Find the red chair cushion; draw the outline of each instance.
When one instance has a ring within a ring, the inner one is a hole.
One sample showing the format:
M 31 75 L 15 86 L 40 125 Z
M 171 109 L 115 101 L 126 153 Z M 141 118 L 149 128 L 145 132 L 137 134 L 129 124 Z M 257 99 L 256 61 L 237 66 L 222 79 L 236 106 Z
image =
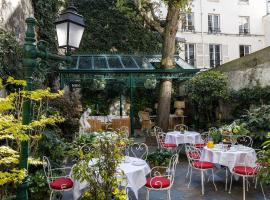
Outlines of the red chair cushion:
M 189 156 L 194 159 L 199 159 L 200 157 L 200 153 L 193 152 L 192 154 L 190 151 Z
M 256 168 L 243 166 L 235 166 L 233 169 L 234 172 L 238 174 L 247 175 L 253 175 L 257 174 L 257 172 Z
M 56 190 L 69 189 L 73 187 L 73 181 L 69 178 L 64 177 L 56 179 L 50 183 L 50 186 L 51 188 Z
M 162 188 L 166 188 L 170 186 L 170 180 L 168 178 L 164 177 L 150 177 L 146 179 L 148 180 L 147 181 L 145 185 L 145 186 L 149 188 L 153 188 L 157 189 Z
M 214 164 L 210 162 L 200 161 L 195 161 L 193 164 L 193 165 L 195 168 L 206 169 L 210 169 L 214 167 Z
M 178 146 L 175 144 L 163 144 L 162 146 L 165 148 L 176 148 Z
M 198 148 L 202 148 L 206 146 L 206 144 L 202 143 L 204 144 L 194 144 L 194 147 Z

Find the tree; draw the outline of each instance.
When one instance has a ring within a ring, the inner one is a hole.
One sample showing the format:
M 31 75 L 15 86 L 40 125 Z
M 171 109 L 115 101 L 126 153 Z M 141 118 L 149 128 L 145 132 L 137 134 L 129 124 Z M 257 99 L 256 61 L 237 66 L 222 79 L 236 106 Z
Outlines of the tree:
M 174 61 L 176 38 L 176 34 L 178 30 L 178 25 L 179 23 L 181 10 L 184 11 L 188 6 L 189 0 L 163 0 L 162 2 L 166 4 L 167 10 L 166 20 L 164 22 L 156 16 L 157 8 L 160 4 L 161 0 L 159 3 L 154 3 L 154 1 L 148 0 L 135 0 L 136 7 L 147 25 L 153 29 L 159 32 L 162 37 L 162 54 L 161 67 L 164 69 L 171 69 L 175 67 L 175 59 Z M 170 110 L 170 106 L 172 86 L 172 80 L 166 79 L 161 81 L 160 85 L 158 111 L 158 124 L 163 130 L 167 130 L 168 126 L 168 121 Z
M 22 142 L 29 142 L 32 150 L 31 155 L 28 160 L 28 164 L 42 164 L 42 162 L 32 157 L 36 157 L 35 150 L 38 146 L 38 141 L 41 137 L 45 127 L 48 125 L 53 125 L 64 120 L 57 113 L 48 113 L 48 101 L 56 98 L 61 95 L 62 92 L 58 93 L 51 93 L 49 89 L 41 90 L 36 90 L 29 92 L 25 91 L 23 88 L 26 84 L 26 82 L 22 80 L 15 80 L 9 76 L 4 85 L 2 79 L 0 79 L 0 90 L 8 86 L 12 87 L 13 91 L 9 93 L 6 97 L 0 99 L 0 199 L 5 198 L 1 195 L 11 194 L 13 192 L 16 185 L 22 182 L 27 174 L 27 170 L 19 168 L 20 147 Z M 27 125 L 23 125 L 22 120 L 22 106 L 24 101 L 32 101 L 32 113 L 33 119 L 31 123 Z M 10 186 L 13 190 L 5 191 L 6 187 L 4 186 Z

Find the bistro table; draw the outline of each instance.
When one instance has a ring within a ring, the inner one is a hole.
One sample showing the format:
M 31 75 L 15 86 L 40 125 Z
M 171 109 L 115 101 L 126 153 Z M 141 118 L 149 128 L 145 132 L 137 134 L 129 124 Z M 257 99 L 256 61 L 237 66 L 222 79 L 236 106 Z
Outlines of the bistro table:
M 249 166 L 251 167 L 255 167 L 256 165 L 256 161 L 257 159 L 255 150 L 249 147 L 248 147 L 241 145 L 234 145 L 228 149 L 221 144 L 217 144 L 211 149 L 207 147 L 207 146 L 203 148 L 202 153 L 200 159 L 200 161 L 207 161 L 209 162 L 226 166 L 231 170 L 232 170 L 234 166 L 241 165 Z M 247 162 L 248 160 L 248 163 L 244 163 Z
M 151 170 L 148 164 L 143 160 L 138 158 L 126 156 L 122 163 L 119 165 L 118 170 L 122 170 L 126 177 L 127 183 L 127 185 L 124 181 L 121 185 L 129 187 L 134 193 L 137 199 L 138 199 L 138 190 L 146 184 L 146 177 L 150 172 Z M 73 199 L 75 200 L 79 199 L 83 192 L 87 189 L 88 185 L 88 183 L 84 181 L 85 182 L 81 182 L 77 180 L 72 180 L 74 181 L 73 194 Z M 118 178 L 122 179 L 122 176 Z M 71 178 L 72 176 L 72 171 L 71 173 Z
M 200 133 L 193 131 L 186 131 L 182 132 L 178 131 L 171 131 L 173 132 L 169 132 L 166 134 L 165 143 L 170 144 L 176 144 L 176 145 L 189 143 L 192 144 L 199 144 L 204 142 L 201 137 Z

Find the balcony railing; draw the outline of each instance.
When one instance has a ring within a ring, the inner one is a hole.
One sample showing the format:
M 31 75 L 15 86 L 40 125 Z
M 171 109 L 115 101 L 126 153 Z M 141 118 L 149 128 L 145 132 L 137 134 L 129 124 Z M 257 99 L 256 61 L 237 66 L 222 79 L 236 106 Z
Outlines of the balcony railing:
M 182 31 L 187 32 L 191 32 L 195 31 L 195 27 L 192 25 L 188 25 L 190 26 L 182 26 Z
M 208 33 L 220 33 L 221 32 L 220 28 L 215 28 L 209 27 L 208 29 Z
M 239 30 L 239 34 L 243 35 L 250 34 L 250 32 L 249 28 L 241 28 L 240 26 Z

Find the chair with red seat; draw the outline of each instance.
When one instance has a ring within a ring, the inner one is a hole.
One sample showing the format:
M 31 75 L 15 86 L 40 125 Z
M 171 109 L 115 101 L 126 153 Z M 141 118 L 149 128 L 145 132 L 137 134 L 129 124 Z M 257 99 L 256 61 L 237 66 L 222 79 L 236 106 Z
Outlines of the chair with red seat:
M 208 142 L 209 138 L 209 132 L 204 132 L 200 134 L 201 140 L 201 142 L 194 144 L 192 145 L 197 148 L 202 148 L 206 146 Z
M 262 166 L 258 164 L 257 164 L 254 166 L 253 167 L 251 163 L 253 163 L 251 159 L 247 154 L 244 159 L 244 163 L 238 165 L 233 167 L 233 168 L 231 171 L 231 180 L 230 184 L 229 193 L 231 193 L 232 181 L 233 175 L 235 175 L 239 176 L 243 178 L 243 200 L 245 200 L 245 196 L 246 188 L 248 192 L 248 185 L 246 187 L 246 183 L 248 184 L 248 178 L 257 178 L 257 176 Z M 266 198 L 263 189 L 262 184 L 260 183 L 264 198 L 266 200 Z
M 146 200 L 149 200 L 149 194 L 151 190 L 158 191 L 167 191 L 167 199 L 170 200 L 171 200 L 170 191 L 171 188 L 174 182 L 176 167 L 176 166 L 178 162 L 178 154 L 175 154 L 171 157 L 170 162 L 168 167 L 157 166 L 151 169 L 150 176 L 147 180 L 145 186 L 147 190 L 146 196 Z
M 211 170 L 212 172 L 212 179 L 216 192 L 217 190 L 217 188 L 214 181 L 214 164 L 210 162 L 200 161 L 200 157 L 201 153 L 200 149 L 197 148 L 191 145 L 186 145 L 186 154 L 188 159 L 190 171 L 190 180 L 188 185 L 188 189 L 189 187 L 191 182 L 192 174 L 192 169 L 199 170 L 201 173 L 201 181 L 202 191 L 202 195 L 204 195 L 204 172 Z
M 59 192 L 61 193 L 65 191 L 71 190 L 73 187 L 73 182 L 69 175 L 61 176 L 53 176 L 58 172 L 65 172 L 66 175 L 68 170 L 72 169 L 70 167 L 58 168 L 51 169 L 51 167 L 49 159 L 45 156 L 43 156 L 43 167 L 46 178 L 50 189 L 51 189 L 50 200 L 52 200 L 53 194 L 55 192 Z
M 176 153 L 178 149 L 178 146 L 176 144 L 172 143 L 167 143 L 165 142 L 166 134 L 167 133 L 161 132 L 157 132 L 156 135 L 157 142 L 158 144 L 158 148 L 162 148 L 170 150 L 175 150 Z

